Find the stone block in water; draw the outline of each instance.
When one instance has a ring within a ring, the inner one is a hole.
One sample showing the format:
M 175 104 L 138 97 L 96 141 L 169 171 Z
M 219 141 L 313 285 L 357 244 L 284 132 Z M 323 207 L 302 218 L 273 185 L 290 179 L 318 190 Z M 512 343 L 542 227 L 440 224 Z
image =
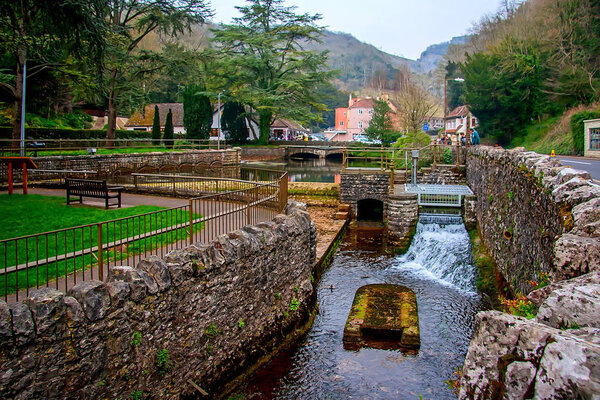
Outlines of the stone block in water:
M 407 287 L 389 284 L 375 284 L 364 286 L 358 289 L 345 327 L 343 341 L 345 349 L 356 350 L 362 347 L 385 349 L 413 350 L 420 348 L 420 337 L 417 302 L 415 293 Z

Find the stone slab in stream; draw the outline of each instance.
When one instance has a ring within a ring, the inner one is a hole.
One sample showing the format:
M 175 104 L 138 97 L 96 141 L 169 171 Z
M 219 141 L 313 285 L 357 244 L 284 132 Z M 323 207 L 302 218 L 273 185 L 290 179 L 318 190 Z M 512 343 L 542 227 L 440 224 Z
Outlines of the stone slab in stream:
M 414 350 L 420 348 L 420 336 L 417 303 L 415 293 L 405 286 L 386 284 L 365 285 L 357 290 L 349 316 L 345 327 L 343 341 L 345 350 L 357 350 L 362 347 L 368 347 L 384 349 Z

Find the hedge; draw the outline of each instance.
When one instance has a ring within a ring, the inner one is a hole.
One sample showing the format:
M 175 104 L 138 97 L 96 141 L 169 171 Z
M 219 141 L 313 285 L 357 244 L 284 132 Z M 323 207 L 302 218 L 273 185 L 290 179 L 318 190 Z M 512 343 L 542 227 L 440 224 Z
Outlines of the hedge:
M 106 137 L 106 130 L 63 129 L 43 128 L 26 128 L 25 132 L 25 136 L 28 140 L 30 138 L 35 140 L 42 139 L 102 139 Z M 116 139 L 151 139 L 152 132 L 127 130 L 116 130 Z M 0 127 L 0 138 L 5 139 L 10 139 L 12 136 L 12 128 L 4 127 Z
M 572 137 L 573 135 L 575 149 L 578 154 L 583 155 L 584 153 L 584 121 L 586 120 L 600 118 L 600 111 L 582 111 L 572 115 L 570 122 Z

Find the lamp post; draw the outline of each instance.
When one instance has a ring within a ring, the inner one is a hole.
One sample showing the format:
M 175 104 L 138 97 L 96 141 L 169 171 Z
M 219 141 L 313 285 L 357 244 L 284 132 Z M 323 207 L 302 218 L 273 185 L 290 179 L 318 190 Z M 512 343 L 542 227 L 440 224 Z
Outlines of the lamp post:
M 218 141 L 217 139 L 218 150 L 220 150 L 221 127 L 221 105 L 220 98 L 224 91 L 220 91 L 218 94 L 218 106 L 217 113 L 218 133 Z
M 456 78 L 448 79 L 444 79 L 444 132 L 446 132 L 446 126 L 447 106 L 447 82 L 449 81 L 453 81 L 464 82 L 463 78 L 458 77 Z

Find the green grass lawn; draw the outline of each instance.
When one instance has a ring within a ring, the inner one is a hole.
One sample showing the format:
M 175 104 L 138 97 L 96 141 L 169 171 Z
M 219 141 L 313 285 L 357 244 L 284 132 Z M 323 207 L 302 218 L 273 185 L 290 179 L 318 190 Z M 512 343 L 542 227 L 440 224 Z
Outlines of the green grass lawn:
M 20 288 L 42 285 L 48 281 L 73 271 L 87 268 L 97 263 L 96 252 L 56 261 L 47 259 L 91 248 L 98 245 L 98 222 L 122 220 L 101 225 L 103 247 L 106 247 L 102 257 L 106 260 L 126 259 L 132 255 L 146 252 L 152 249 L 185 239 L 189 235 L 184 227 L 149 237 L 143 237 L 144 234 L 186 222 L 189 218 L 189 211 L 174 212 L 161 207 L 151 206 L 139 206 L 128 208 L 106 210 L 84 206 L 66 206 L 64 197 L 58 197 L 35 195 L 0 195 L 0 217 L 3 225 L 0 235 L 2 240 L 55 231 L 51 234 L 0 242 L 0 270 L 33 262 L 40 265 L 26 270 L 15 271 L 0 275 L 0 295 L 13 293 Z M 86 226 L 81 228 L 63 230 L 77 226 Z M 133 241 L 123 242 L 125 238 L 133 238 Z M 202 226 L 195 226 L 193 230 L 200 230 Z

